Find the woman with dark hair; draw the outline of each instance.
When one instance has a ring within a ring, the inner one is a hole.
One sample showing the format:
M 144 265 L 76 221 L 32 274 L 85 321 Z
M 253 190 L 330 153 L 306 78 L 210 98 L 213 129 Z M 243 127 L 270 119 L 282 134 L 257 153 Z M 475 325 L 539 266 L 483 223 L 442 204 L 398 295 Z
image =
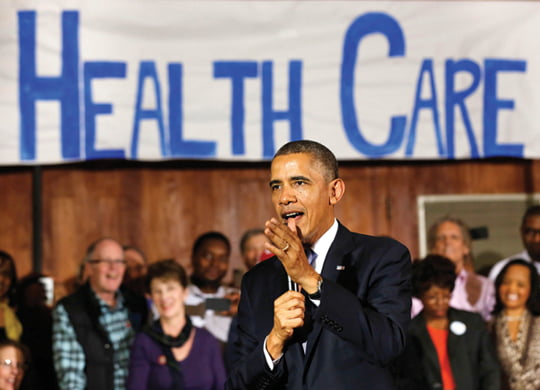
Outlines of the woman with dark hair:
M 423 303 L 423 310 L 412 320 L 408 330 L 408 336 L 405 352 L 397 362 L 398 389 L 419 390 L 423 389 L 460 390 L 498 390 L 500 386 L 500 373 L 495 353 L 486 325 L 479 314 L 451 308 L 449 304 L 454 286 L 456 276 L 454 263 L 447 258 L 437 255 L 428 255 L 425 259 L 413 263 L 413 294 Z
M 187 277 L 184 268 L 173 260 L 164 260 L 151 264 L 148 269 L 147 278 L 147 288 L 160 318 L 136 336 L 132 349 L 126 390 L 151 390 L 185 389 L 214 390 L 223 389 L 226 377 L 221 348 L 218 341 L 205 329 L 192 326 L 189 316 L 186 315 L 184 301 L 187 295 Z
M 491 328 L 496 342 L 496 347 L 503 374 L 503 389 L 520 390 L 535 390 L 540 389 L 540 317 L 539 278 L 535 266 L 530 262 L 520 259 L 516 259 L 507 263 L 498 275 L 495 282 L 496 290 L 496 304 L 493 312 L 495 316 L 491 324 Z
M 9 339 L 19 341 L 22 331 L 22 326 L 15 312 L 15 293 L 17 280 L 17 276 L 15 264 L 13 257 L 8 253 L 0 250 L 0 340 L 8 338 Z

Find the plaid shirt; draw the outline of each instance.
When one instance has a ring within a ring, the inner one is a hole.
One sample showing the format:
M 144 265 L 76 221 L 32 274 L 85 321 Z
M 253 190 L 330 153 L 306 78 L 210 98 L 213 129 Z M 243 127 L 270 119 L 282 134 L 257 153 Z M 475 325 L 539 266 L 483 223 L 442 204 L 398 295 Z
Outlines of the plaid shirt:
M 82 390 L 86 389 L 85 360 L 85 355 L 82 347 L 77 340 L 75 331 L 71 323 L 67 312 L 63 305 L 59 303 L 53 311 L 53 348 L 54 364 L 61 390 Z M 128 311 L 124 304 L 122 295 L 118 294 L 116 307 L 112 308 L 97 296 L 101 313 L 99 321 L 106 331 L 113 346 L 114 352 L 114 390 L 124 390 L 128 370 L 130 347 L 134 337 L 134 332 L 131 326 L 125 326 L 129 321 Z

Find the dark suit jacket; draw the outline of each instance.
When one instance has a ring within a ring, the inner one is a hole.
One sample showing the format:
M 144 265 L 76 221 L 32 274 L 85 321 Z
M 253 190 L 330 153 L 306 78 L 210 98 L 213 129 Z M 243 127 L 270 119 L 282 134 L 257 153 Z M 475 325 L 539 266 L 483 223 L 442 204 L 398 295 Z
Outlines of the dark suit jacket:
M 273 302 L 287 290 L 287 275 L 280 261 L 275 257 L 258 264 L 243 279 L 238 318 L 238 336 L 235 342 L 236 349 L 241 359 L 232 367 L 226 389 L 277 389 L 308 390 L 393 389 L 393 383 L 386 364 L 401 352 L 405 343 L 407 325 L 410 319 L 410 256 L 407 248 L 390 238 L 374 237 L 352 233 L 340 224 L 336 237 L 329 250 L 322 271 L 323 281 L 320 305 L 313 313 L 312 330 L 298 329 L 286 347 L 284 354 L 274 371 L 270 371 L 265 361 L 263 350 L 264 340 L 273 326 Z M 305 357 L 302 346 L 303 338 L 302 333 L 307 333 L 307 348 Z M 311 303 L 306 298 L 306 306 Z
M 498 390 L 500 386 L 500 371 L 495 351 L 486 325 L 479 314 L 450 308 L 448 312 L 449 323 L 457 321 L 465 325 L 466 329 L 462 335 L 456 334 L 450 330 L 448 336 L 448 354 L 457 390 Z M 439 364 L 436 350 L 428 332 L 423 314 L 422 312 L 412 320 L 409 328 L 406 351 L 399 359 L 398 375 L 399 379 L 399 390 L 413 390 L 442 389 L 442 383 Z

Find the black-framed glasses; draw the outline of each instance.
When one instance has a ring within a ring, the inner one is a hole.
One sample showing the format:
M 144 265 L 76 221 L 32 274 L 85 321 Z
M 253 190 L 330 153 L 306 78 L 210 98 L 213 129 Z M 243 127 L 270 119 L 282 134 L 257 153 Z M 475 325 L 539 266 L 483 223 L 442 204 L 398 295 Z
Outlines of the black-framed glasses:
M 13 368 L 15 367 L 20 370 L 25 370 L 29 367 L 28 366 L 26 363 L 22 362 L 15 362 L 14 360 L 10 359 L 3 359 L 5 360 L 0 360 L 0 367 Z
M 105 264 L 109 266 L 126 266 L 126 260 L 122 259 L 112 259 L 114 260 L 106 259 L 92 259 L 87 261 L 90 264 L 97 264 L 97 265 L 101 264 Z

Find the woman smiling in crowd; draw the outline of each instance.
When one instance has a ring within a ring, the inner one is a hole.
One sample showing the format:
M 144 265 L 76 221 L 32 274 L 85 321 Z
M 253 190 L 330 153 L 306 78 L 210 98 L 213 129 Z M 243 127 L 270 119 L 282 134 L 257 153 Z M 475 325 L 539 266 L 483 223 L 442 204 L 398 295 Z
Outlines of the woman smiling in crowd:
M 503 373 L 503 389 L 520 390 L 535 390 L 540 389 L 540 324 L 539 278 L 535 266 L 530 262 L 520 259 L 509 261 L 498 275 L 495 282 L 497 294 L 494 312 L 495 317 L 491 325 L 497 345 L 497 350 Z
M 14 340 L 6 339 L 1 341 L 0 342 L 0 390 L 15 390 L 19 389 L 27 368 L 28 353 L 26 347 Z
M 165 260 L 151 264 L 148 269 L 147 284 L 151 298 L 160 316 L 153 324 L 137 335 L 132 348 L 127 390 L 142 390 L 181 389 L 214 390 L 223 389 L 226 375 L 220 346 L 217 340 L 205 329 L 193 327 L 185 311 L 184 301 L 187 295 L 187 277 L 183 268 L 173 260 Z

